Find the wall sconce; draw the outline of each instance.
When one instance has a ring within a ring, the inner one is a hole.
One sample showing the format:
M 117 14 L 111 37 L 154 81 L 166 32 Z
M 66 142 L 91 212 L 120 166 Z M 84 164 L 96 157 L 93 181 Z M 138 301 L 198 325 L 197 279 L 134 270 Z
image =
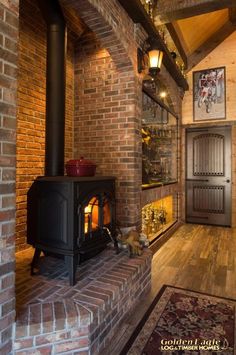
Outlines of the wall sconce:
M 149 69 L 149 75 L 153 77 L 157 75 L 157 74 L 160 70 L 162 62 L 163 55 L 162 51 L 154 47 L 149 45 L 147 49 L 143 48 L 145 49 L 138 48 L 137 54 L 138 64 L 138 72 L 140 73 L 147 68 Z

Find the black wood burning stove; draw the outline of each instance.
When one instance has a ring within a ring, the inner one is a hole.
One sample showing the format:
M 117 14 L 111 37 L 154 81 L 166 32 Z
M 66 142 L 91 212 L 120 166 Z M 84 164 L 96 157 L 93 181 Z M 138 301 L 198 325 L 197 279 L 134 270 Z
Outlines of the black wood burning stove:
M 64 257 L 68 265 L 70 284 L 74 286 L 76 266 L 79 262 L 101 251 L 114 236 L 115 222 L 115 177 L 70 177 L 64 176 L 64 148 L 65 116 L 65 72 L 66 26 L 64 17 L 58 0 L 47 1 L 43 0 L 37 1 L 47 26 L 47 56 L 46 79 L 46 130 L 45 153 L 45 177 L 40 177 L 35 180 L 28 193 L 27 220 L 27 242 L 35 247 L 35 252 L 32 263 L 32 272 L 37 264 L 41 251 Z
M 28 217 L 27 242 L 35 247 L 35 252 L 32 264 L 32 273 L 36 266 L 41 252 L 63 255 L 68 266 L 70 284 L 75 285 L 75 276 L 76 266 L 82 261 L 102 251 L 110 241 L 115 241 L 115 177 L 75 177 L 59 176 L 57 177 L 44 177 L 36 179 L 28 193 Z

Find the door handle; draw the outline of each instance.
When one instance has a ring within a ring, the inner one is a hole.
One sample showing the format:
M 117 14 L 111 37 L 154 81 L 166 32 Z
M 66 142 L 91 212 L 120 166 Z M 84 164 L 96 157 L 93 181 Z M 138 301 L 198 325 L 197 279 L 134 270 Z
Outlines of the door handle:
M 227 179 L 222 182 L 230 183 L 230 179 Z

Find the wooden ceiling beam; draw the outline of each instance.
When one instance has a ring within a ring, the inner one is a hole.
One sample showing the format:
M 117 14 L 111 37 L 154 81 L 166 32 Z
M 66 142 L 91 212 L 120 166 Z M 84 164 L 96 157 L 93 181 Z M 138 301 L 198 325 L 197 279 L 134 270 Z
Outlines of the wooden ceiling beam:
M 160 25 L 182 19 L 199 15 L 227 8 L 235 7 L 235 0 L 197 0 L 199 1 L 191 0 L 158 0 L 156 8 L 154 12 L 154 17 L 155 25 L 159 26 Z
M 151 19 L 147 13 L 139 0 L 118 0 L 119 2 L 127 12 L 131 19 L 136 23 L 140 23 L 150 39 L 152 40 L 152 43 L 158 46 L 158 48 L 164 52 L 163 63 L 165 67 L 180 88 L 181 87 L 185 91 L 189 89 L 189 86 L 185 78 L 177 66 L 170 53 L 166 45 L 160 35 L 157 29 L 154 25 Z
M 195 66 L 203 59 L 222 42 L 231 34 L 235 31 L 236 27 L 232 23 L 231 21 L 227 21 L 222 27 L 207 40 L 188 57 L 188 67 L 187 71 L 189 71 Z
M 186 69 L 188 65 L 187 58 L 187 56 L 184 48 L 182 44 L 182 39 L 180 39 L 178 32 L 177 32 L 175 27 L 173 23 L 167 23 L 166 26 L 175 45 L 184 63 Z
M 232 8 L 229 8 L 229 19 L 233 25 L 236 25 L 236 7 Z

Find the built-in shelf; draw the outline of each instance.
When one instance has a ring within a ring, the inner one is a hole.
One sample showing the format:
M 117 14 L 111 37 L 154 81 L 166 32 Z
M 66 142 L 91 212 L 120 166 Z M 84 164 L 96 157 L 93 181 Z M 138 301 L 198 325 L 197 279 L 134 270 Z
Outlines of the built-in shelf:
M 179 182 L 176 180 L 172 180 L 174 181 L 162 182 L 155 182 L 147 184 L 142 184 L 142 190 L 145 190 L 153 188 L 160 187 L 173 184 L 177 184 Z
M 176 194 L 172 195 L 172 194 L 159 199 L 154 201 L 142 207 L 142 232 L 148 239 L 151 244 L 163 234 L 176 223 L 178 219 L 177 198 Z
M 151 236 L 149 239 L 150 244 L 151 244 L 155 241 L 174 225 L 177 221 L 178 220 L 174 220 L 164 225 L 163 226 L 161 230 Z
M 177 162 L 178 140 L 178 118 L 171 114 L 170 110 L 167 111 L 165 107 L 161 106 L 157 100 L 152 96 L 151 96 L 145 91 L 143 91 L 142 130 L 141 129 L 142 137 L 142 189 L 152 188 L 176 182 L 178 174 L 177 169 L 178 164 Z
M 180 70 L 177 66 L 168 49 L 166 45 L 158 32 L 151 19 L 145 10 L 143 6 L 139 0 L 118 0 L 119 2 L 126 11 L 131 19 L 136 23 L 140 23 L 149 36 L 152 40 L 158 47 L 158 48 L 164 52 L 163 61 L 164 65 L 179 87 L 181 87 L 185 91 L 189 90 L 189 85 Z
M 143 92 L 144 92 L 150 97 L 164 109 L 169 113 L 175 117 L 177 118 L 175 119 L 179 119 L 178 115 L 168 106 L 154 93 L 149 89 L 147 87 L 143 86 Z

